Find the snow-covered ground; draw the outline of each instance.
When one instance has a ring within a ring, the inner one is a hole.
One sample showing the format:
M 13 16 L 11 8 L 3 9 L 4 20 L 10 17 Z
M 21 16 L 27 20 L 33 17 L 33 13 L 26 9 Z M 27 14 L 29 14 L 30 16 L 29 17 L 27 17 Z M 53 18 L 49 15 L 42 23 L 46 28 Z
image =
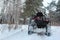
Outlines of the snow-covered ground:
M 51 36 L 47 37 L 49 36 L 43 35 L 38 35 L 36 34 L 28 35 L 28 27 L 29 26 L 25 25 L 20 26 L 23 28 L 19 28 L 15 30 L 8 31 L 8 28 L 6 26 L 7 25 L 0 25 L 0 27 L 4 28 L 5 26 L 7 28 L 4 30 L 4 32 L 0 32 L 0 40 L 60 40 L 60 27 L 52 26 L 51 27 L 51 34 L 52 32 Z

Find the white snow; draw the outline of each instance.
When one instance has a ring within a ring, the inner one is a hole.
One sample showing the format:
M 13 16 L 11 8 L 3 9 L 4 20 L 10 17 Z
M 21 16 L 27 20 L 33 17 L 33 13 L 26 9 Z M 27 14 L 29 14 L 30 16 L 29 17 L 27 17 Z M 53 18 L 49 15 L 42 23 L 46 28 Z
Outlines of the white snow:
M 15 30 L 11 30 L 9 33 L 8 29 L 5 29 L 4 32 L 1 33 L 0 31 L 0 40 L 60 40 L 60 27 L 51 26 L 51 34 L 52 32 L 51 36 L 47 37 L 49 36 L 43 35 L 38 35 L 36 34 L 28 35 L 28 27 L 29 26 L 25 25 L 20 26 L 23 27 Z M 2 26 L 1 24 L 0 27 Z M 5 27 L 4 24 L 3 26 Z

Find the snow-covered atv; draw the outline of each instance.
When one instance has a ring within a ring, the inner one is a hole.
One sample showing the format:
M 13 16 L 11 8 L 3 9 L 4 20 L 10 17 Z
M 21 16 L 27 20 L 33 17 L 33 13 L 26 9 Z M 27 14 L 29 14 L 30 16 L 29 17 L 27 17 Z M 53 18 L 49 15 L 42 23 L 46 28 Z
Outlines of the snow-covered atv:
M 44 22 L 39 24 L 39 26 L 38 26 L 33 18 L 30 18 L 29 24 L 28 27 L 28 33 L 29 35 L 34 33 L 41 34 L 46 34 L 44 35 L 50 36 L 51 34 L 51 29 L 50 25 L 46 24 L 43 26 L 40 25 L 45 23 Z

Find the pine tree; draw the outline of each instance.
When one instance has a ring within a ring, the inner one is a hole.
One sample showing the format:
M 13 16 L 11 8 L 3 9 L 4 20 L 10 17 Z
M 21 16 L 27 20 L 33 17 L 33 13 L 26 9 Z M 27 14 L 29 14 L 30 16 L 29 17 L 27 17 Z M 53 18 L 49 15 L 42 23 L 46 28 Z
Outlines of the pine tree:
M 60 0 L 59 0 L 57 4 L 57 8 L 56 12 L 55 17 L 58 22 L 60 21 Z
M 25 24 L 26 20 L 26 18 L 31 16 L 35 14 L 37 12 L 37 8 L 38 8 L 43 5 L 42 2 L 44 0 L 26 0 L 25 3 L 24 8 L 23 6 L 24 11 L 23 15 L 24 21 L 23 23 Z
M 25 4 L 24 8 L 25 6 L 24 11 L 24 15 L 28 17 L 36 13 L 37 9 L 38 8 L 43 5 L 42 2 L 44 0 L 26 0 Z

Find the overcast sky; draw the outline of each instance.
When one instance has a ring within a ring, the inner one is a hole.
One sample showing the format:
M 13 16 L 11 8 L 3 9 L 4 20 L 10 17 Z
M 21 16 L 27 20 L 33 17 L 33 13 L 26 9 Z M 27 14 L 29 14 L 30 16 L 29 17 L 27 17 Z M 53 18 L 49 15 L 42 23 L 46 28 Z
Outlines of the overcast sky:
M 47 4 L 53 2 L 51 1 L 56 1 L 57 4 L 58 0 L 44 0 L 43 3 L 43 4 L 46 8 L 49 4 Z

